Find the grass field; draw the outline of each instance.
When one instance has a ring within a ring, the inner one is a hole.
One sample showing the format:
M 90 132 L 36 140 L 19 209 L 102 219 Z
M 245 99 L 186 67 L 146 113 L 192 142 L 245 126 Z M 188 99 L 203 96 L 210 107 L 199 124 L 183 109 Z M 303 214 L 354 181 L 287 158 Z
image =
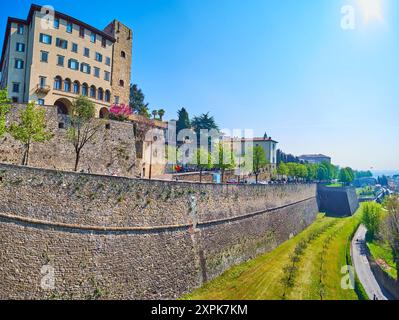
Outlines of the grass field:
M 303 232 L 280 246 L 273 251 L 248 262 L 232 268 L 219 277 L 208 283 L 201 288 L 182 298 L 197 300 L 201 299 L 208 300 L 246 300 L 250 299 L 261 300 L 278 300 L 282 299 L 297 300 L 355 300 L 359 298 L 354 290 L 345 290 L 341 288 L 341 281 L 344 276 L 341 272 L 342 267 L 347 265 L 348 254 L 350 239 L 360 223 L 360 210 L 355 216 L 347 218 L 330 218 L 320 214 L 315 222 Z
M 381 266 L 384 271 L 390 275 L 393 279 L 397 279 L 397 272 L 396 265 L 394 261 L 394 256 L 391 248 L 388 243 L 374 241 L 372 242 L 368 242 L 367 245 L 373 258 L 378 261 L 384 263 L 380 263 Z

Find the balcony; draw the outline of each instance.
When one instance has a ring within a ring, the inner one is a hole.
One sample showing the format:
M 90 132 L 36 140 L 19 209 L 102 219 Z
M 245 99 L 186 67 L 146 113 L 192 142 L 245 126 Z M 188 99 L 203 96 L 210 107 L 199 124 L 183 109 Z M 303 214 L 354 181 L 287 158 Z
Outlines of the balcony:
M 51 89 L 51 87 L 47 85 L 39 85 L 41 84 L 37 85 L 36 90 L 35 89 L 36 93 L 48 94 Z

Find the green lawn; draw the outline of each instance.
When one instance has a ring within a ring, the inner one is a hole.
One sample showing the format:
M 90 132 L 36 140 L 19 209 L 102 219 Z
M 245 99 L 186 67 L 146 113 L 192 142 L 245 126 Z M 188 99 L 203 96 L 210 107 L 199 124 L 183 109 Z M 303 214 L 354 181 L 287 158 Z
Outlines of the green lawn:
M 385 264 L 380 264 L 383 270 L 391 276 L 392 278 L 397 279 L 397 271 L 392 250 L 388 243 L 385 243 L 377 241 L 372 241 L 374 242 L 368 242 L 367 244 L 371 254 L 375 260 L 379 260 L 379 262 L 383 261 L 384 263 Z
M 232 268 L 219 277 L 206 284 L 201 288 L 183 298 L 183 299 L 226 300 L 245 300 L 249 299 L 270 300 L 290 299 L 295 300 L 301 299 L 312 300 L 357 300 L 358 296 L 354 290 L 342 290 L 341 285 L 341 268 L 347 264 L 348 250 L 348 242 L 360 222 L 360 213 L 355 216 L 343 219 L 327 217 L 320 215 L 312 225 L 299 235 L 281 245 L 273 251 L 248 262 Z M 289 288 L 282 279 L 286 278 L 287 268 L 292 264 L 294 251 L 298 244 L 303 242 L 307 243 L 306 247 L 298 258 L 292 274 L 293 282 Z

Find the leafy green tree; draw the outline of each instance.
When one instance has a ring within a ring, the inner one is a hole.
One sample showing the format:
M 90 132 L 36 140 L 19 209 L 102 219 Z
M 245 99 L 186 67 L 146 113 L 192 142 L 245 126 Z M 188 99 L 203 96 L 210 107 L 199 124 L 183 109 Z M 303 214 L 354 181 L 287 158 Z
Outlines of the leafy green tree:
M 6 116 L 10 109 L 10 101 L 7 96 L 7 91 L 5 88 L 4 90 L 0 90 L 0 137 L 1 137 L 5 134 L 7 130 L 6 125 Z
M 374 239 L 378 232 L 379 232 L 382 214 L 382 207 L 381 205 L 374 202 L 369 202 L 364 204 L 363 208 L 362 223 L 364 224 L 368 231 L 368 236 L 372 239 Z
M 165 114 L 166 113 L 164 109 L 159 109 L 158 112 L 158 114 L 160 121 L 163 121 L 163 118 Z
M 224 181 L 224 177 L 226 169 L 227 170 L 234 169 L 235 167 L 235 159 L 233 150 L 225 144 L 221 142 L 218 142 L 218 143 L 215 149 L 216 149 L 212 155 L 212 159 L 213 167 L 219 169 L 221 172 L 222 184 Z
M 264 149 L 260 146 L 256 146 L 252 148 L 253 166 L 253 171 L 255 175 L 256 181 L 257 184 L 258 182 L 258 178 L 261 171 L 264 168 L 268 165 L 268 161 L 267 161 Z
M 340 170 L 339 179 L 342 183 L 347 185 L 351 183 L 354 179 L 354 174 L 352 169 L 348 167 L 347 168 L 343 168 Z
M 196 165 L 200 172 L 200 183 L 202 183 L 202 178 L 204 169 L 205 170 L 211 170 L 213 167 L 212 161 L 212 157 L 211 153 L 207 150 L 203 148 L 198 148 L 195 155 L 194 160 L 194 165 Z
M 191 125 L 188 112 L 187 111 L 185 108 L 180 108 L 182 109 L 178 110 L 178 120 L 176 124 L 176 127 L 177 135 L 181 130 L 188 129 L 192 126 Z
M 283 162 L 281 162 L 278 167 L 277 169 L 277 173 L 281 176 L 288 176 L 289 174 L 289 169 L 285 163 Z
M 137 84 L 131 84 L 130 87 L 130 91 L 129 104 L 132 109 L 134 113 L 150 118 L 149 110 L 148 106 L 150 105 L 147 103 L 145 103 L 145 97 L 141 89 L 138 88 Z
M 22 165 L 28 165 L 29 161 L 29 154 L 32 142 L 38 142 L 42 143 L 50 140 L 53 136 L 47 129 L 46 114 L 44 109 L 40 107 L 36 107 L 33 102 L 28 104 L 26 108 L 21 111 L 19 117 L 20 118 L 18 123 L 12 123 L 9 129 L 9 132 L 13 138 L 21 142 L 24 146 L 24 150 L 22 162 Z
M 329 176 L 328 170 L 324 165 L 320 165 L 317 170 L 317 179 L 320 181 L 324 181 L 328 180 Z
M 298 165 L 297 163 L 293 163 L 289 162 L 291 163 L 287 163 L 287 165 L 289 173 L 288 175 L 293 178 L 297 178 L 298 176 Z
M 308 171 L 306 165 L 302 164 L 298 164 L 297 167 L 296 172 L 297 170 L 297 176 L 302 179 L 306 179 L 308 174 Z
M 399 195 L 392 195 L 384 199 L 383 207 L 386 209 L 387 213 L 384 223 L 386 227 L 385 229 L 384 239 L 388 241 L 392 250 L 397 269 L 397 279 L 399 279 Z
M 209 113 L 205 113 L 197 117 L 194 117 L 191 124 L 194 130 L 197 134 L 199 137 L 200 131 L 201 130 L 214 130 L 219 131 L 219 128 L 213 116 L 209 116 Z
M 73 102 L 71 111 L 70 115 L 71 121 L 71 125 L 68 131 L 68 137 L 69 141 L 73 144 L 75 152 L 75 160 L 74 171 L 78 171 L 78 167 L 81 155 L 81 152 L 88 142 L 92 142 L 96 135 L 101 129 L 104 123 L 98 119 L 94 119 L 95 115 L 95 106 L 93 102 L 86 97 L 82 96 Z
M 308 164 L 306 165 L 307 169 L 307 180 L 309 181 L 313 181 L 317 179 L 317 175 L 318 165 L 316 164 Z

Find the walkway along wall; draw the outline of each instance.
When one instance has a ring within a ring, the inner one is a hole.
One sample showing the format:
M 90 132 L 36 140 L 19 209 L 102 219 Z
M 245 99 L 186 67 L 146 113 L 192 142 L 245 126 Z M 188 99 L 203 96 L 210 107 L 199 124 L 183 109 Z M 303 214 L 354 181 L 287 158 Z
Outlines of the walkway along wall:
M 85 299 L 89 298 L 134 299 L 178 298 L 225 271 L 229 267 L 268 251 L 300 232 L 314 221 L 318 211 L 315 195 L 316 185 L 251 186 L 213 185 L 151 181 L 54 171 L 0 164 L 0 299 L 31 299 L 44 298 Z

